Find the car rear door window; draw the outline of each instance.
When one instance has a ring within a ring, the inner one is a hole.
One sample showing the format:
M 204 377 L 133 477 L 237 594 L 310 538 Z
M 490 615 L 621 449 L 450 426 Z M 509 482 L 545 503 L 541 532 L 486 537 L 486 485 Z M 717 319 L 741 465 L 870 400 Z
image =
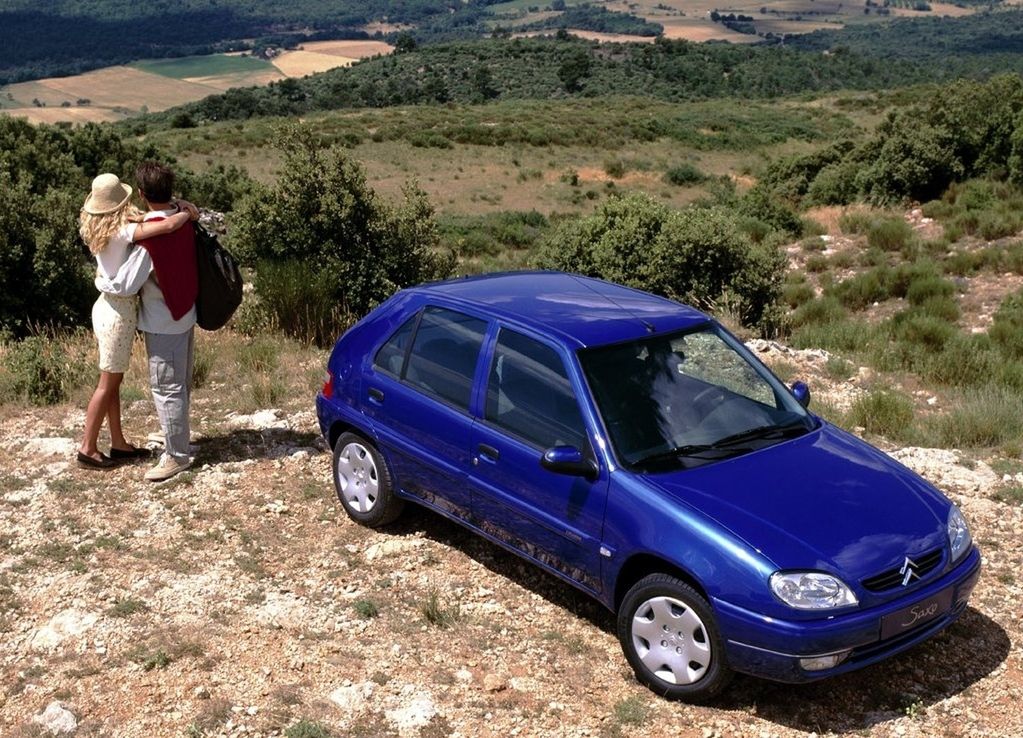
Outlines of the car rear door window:
M 405 373 L 404 379 L 411 385 L 443 400 L 462 410 L 468 410 L 476 365 L 487 325 L 486 321 L 444 308 L 428 307 L 424 311 L 414 338 Z
M 586 447 L 585 426 L 563 362 L 557 352 L 548 346 L 516 332 L 502 328 L 499 334 L 488 382 L 485 416 L 488 422 L 542 448 L 567 445 L 582 449 Z
M 381 347 L 374 358 L 374 367 L 397 377 L 401 376 L 408 347 L 417 321 L 419 316 L 416 314 L 404 322 Z

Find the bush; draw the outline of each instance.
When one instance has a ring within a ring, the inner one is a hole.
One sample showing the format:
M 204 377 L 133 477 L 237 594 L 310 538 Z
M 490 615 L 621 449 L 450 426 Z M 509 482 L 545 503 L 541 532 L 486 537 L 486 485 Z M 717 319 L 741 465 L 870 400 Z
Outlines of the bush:
M 834 323 L 847 319 L 847 312 L 839 300 L 832 296 L 824 296 L 802 303 L 791 317 L 792 325 L 798 327 L 808 325 L 816 325 Z
M 684 210 L 673 210 L 642 194 L 610 199 L 602 204 L 593 215 L 565 223 L 544 239 L 533 262 L 539 267 L 565 270 L 603 278 L 709 308 L 729 294 L 735 296 L 740 319 L 745 325 L 757 326 L 779 296 L 785 268 L 785 257 L 773 246 L 752 244 L 740 231 L 735 215 L 722 208 L 688 208 Z
M 931 298 L 951 298 L 955 292 L 955 286 L 949 281 L 937 276 L 923 276 L 912 281 L 905 294 L 906 299 L 913 305 L 921 305 Z
M 866 230 L 868 245 L 873 248 L 878 248 L 884 251 L 898 251 L 905 247 L 912 237 L 912 228 L 901 218 L 879 218 L 872 219 Z
M 1009 442 L 1017 442 L 1023 434 L 1023 397 L 1017 392 L 999 388 L 988 387 L 961 399 L 950 412 L 936 419 L 932 425 L 938 441 L 942 446 L 962 448 L 977 447 L 990 447 Z
M 892 323 L 894 337 L 901 341 L 917 344 L 931 351 L 940 351 L 957 333 L 956 328 L 944 319 L 915 311 L 907 311 L 896 316 Z
M 1002 363 L 990 346 L 986 336 L 968 336 L 957 332 L 945 344 L 941 351 L 928 356 L 919 369 L 924 379 L 955 387 L 973 387 L 989 383 L 997 373 L 998 366 Z
M 58 340 L 54 335 L 32 335 L 6 346 L 2 356 L 3 377 L 0 381 L 0 401 L 24 401 L 38 405 L 51 405 L 65 401 L 72 389 L 81 385 L 89 377 L 90 369 L 79 352 L 69 350 L 65 341 Z
M 1023 292 L 1019 292 L 1004 299 L 994 316 L 993 324 L 989 330 L 988 335 L 995 346 L 1003 355 L 1018 360 L 1023 359 Z
M 687 163 L 682 163 L 667 170 L 664 175 L 664 181 L 670 184 L 678 186 L 688 186 L 702 183 L 706 180 L 706 176 L 697 168 L 691 164 Z
M 407 185 L 402 203 L 395 208 L 381 201 L 365 182 L 364 172 L 341 146 L 323 149 L 298 129 L 290 129 L 277 140 L 285 155 L 282 174 L 273 188 L 258 187 L 243 202 L 233 220 L 235 231 L 232 240 L 237 256 L 246 263 L 258 265 L 254 286 L 261 303 L 285 332 L 305 340 L 314 339 L 319 344 L 333 341 L 338 331 L 352 319 L 361 316 L 398 289 L 448 275 L 453 265 L 453 255 L 442 257 L 436 253 L 438 238 L 433 212 L 423 192 Z
M 799 283 L 789 283 L 785 284 L 782 290 L 782 300 L 791 308 L 796 308 L 814 299 L 815 295 L 813 287 L 808 282 L 801 282 Z
M 862 310 L 873 303 L 885 300 L 890 295 L 890 282 L 887 268 L 880 267 L 867 271 L 843 281 L 830 290 L 846 307 L 855 310 Z
M 913 406 L 911 399 L 892 389 L 883 388 L 872 390 L 854 401 L 849 411 L 848 422 L 854 425 L 861 426 L 871 433 L 882 435 L 894 441 L 907 440 L 912 436 L 912 425 L 914 417 Z

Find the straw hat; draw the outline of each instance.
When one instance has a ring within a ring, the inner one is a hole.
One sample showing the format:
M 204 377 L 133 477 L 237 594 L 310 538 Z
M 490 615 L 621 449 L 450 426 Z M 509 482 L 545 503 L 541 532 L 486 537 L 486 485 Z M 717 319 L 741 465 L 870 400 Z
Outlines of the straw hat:
M 94 215 L 99 215 L 114 212 L 123 206 L 128 200 L 133 192 L 132 187 L 121 182 L 115 174 L 107 173 L 97 176 L 92 182 L 91 192 L 82 207 L 85 212 Z

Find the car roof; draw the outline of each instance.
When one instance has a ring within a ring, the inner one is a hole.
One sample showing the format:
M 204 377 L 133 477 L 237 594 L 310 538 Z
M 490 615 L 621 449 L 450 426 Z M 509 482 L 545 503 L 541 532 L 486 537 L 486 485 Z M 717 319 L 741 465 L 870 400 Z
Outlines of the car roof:
M 546 271 L 520 271 L 473 276 L 425 284 L 411 290 L 429 298 L 441 298 L 450 305 L 459 304 L 468 308 L 477 308 L 496 318 L 561 338 L 563 342 L 577 348 L 611 344 L 666 332 L 690 328 L 706 322 L 708 317 L 696 309 L 649 293 L 600 280 L 562 272 Z

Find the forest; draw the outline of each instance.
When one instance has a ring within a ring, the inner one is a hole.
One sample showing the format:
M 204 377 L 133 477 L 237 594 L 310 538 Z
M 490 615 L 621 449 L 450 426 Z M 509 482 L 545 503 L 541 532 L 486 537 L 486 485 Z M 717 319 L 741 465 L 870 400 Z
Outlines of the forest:
M 272 0 L 193 0 L 183 13 L 180 3 L 160 0 L 137 5 L 113 0 L 94 0 L 84 3 L 65 0 L 42 5 L 24 0 L 0 0 L 0 84 L 51 76 L 65 76 L 105 66 L 143 59 L 193 55 L 270 45 L 293 45 L 304 39 L 365 37 L 358 27 L 383 18 L 395 24 L 420 24 L 432 18 L 441 18 L 444 26 L 456 26 L 463 13 L 469 17 L 492 0 L 472 0 L 466 4 L 455 0 L 406 0 L 397 3 L 386 0 L 324 2 L 320 0 L 298 0 L 286 4 Z
M 541 38 L 493 39 L 422 46 L 384 58 L 369 59 L 347 69 L 334 70 L 304 80 L 287 80 L 261 88 L 235 89 L 131 125 L 137 130 L 146 125 L 162 126 L 273 115 L 300 115 L 319 110 L 416 104 L 627 95 L 641 89 L 647 97 L 670 101 L 731 97 L 764 99 L 776 96 L 837 90 L 874 90 L 953 80 L 960 77 L 985 78 L 996 72 L 1023 72 L 1023 10 L 944 20 L 947 52 L 939 60 L 933 58 L 931 24 L 918 33 L 906 33 L 906 24 L 815 34 L 802 46 L 738 46 L 657 39 L 654 44 L 597 44 L 562 34 Z M 885 54 L 900 54 L 898 64 L 883 60 Z M 977 52 L 983 38 L 983 52 Z

